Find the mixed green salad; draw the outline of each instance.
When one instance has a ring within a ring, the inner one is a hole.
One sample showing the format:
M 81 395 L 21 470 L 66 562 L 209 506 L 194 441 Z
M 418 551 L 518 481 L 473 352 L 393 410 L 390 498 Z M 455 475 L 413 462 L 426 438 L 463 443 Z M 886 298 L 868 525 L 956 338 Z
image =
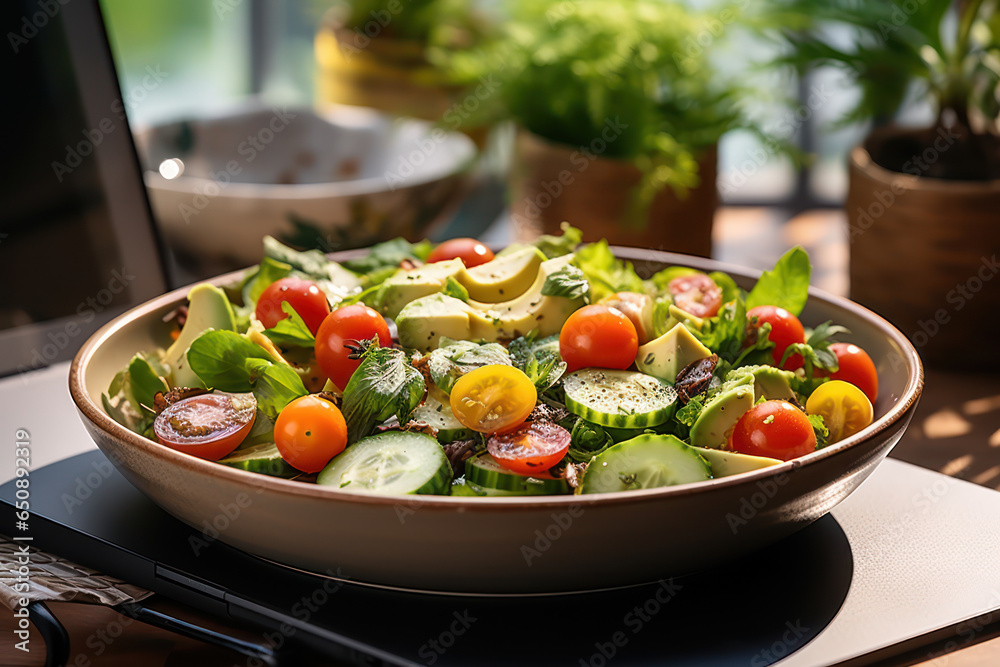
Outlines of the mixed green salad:
M 858 346 L 833 340 L 850 332 L 830 321 L 808 329 L 797 319 L 806 303 L 811 267 L 805 251 L 793 247 L 747 293 L 729 275 L 673 265 L 643 279 L 629 262 L 617 259 L 605 241 L 583 244 L 580 232 L 564 223 L 563 234 L 509 247 L 496 254 L 473 239 L 413 243 L 398 239 L 374 246 L 366 255 L 337 264 L 315 250 L 301 252 L 265 237 L 263 261 L 232 285 L 197 284 L 189 290 L 187 302 L 166 317 L 163 348 L 136 353 L 102 397 L 105 411 L 120 424 L 165 446 L 243 470 L 363 493 L 498 496 L 611 492 L 685 484 L 762 468 L 804 455 L 861 430 L 871 423 L 879 384 L 872 359 Z

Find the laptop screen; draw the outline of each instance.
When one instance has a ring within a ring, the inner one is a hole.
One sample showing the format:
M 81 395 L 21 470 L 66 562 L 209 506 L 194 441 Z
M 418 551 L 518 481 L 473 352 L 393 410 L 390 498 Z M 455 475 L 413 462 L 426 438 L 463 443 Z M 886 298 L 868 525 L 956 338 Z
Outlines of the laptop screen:
M 90 334 L 114 315 L 165 290 L 167 286 L 135 153 L 97 2 L 87 1 L 68 3 L 13 0 L 0 4 L 0 18 L 5 43 L 0 49 L 0 63 L 5 101 L 1 106 L 6 147 L 0 190 L 0 319 L 0 375 L 35 369 L 71 357 Z

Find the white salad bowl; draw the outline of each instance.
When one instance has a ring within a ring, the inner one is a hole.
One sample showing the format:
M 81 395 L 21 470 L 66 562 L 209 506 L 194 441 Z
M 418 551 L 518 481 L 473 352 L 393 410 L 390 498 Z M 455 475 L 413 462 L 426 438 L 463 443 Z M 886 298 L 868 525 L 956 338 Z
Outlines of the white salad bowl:
M 353 581 L 427 591 L 522 594 L 589 590 L 641 583 L 721 565 L 798 531 L 828 512 L 860 485 L 901 438 L 923 389 L 923 370 L 915 349 L 899 331 L 877 315 L 853 302 L 812 289 L 802 319 L 807 326 L 831 320 L 851 329 L 851 340 L 866 349 L 877 365 L 880 387 L 874 422 L 861 432 L 814 453 L 768 468 L 724 478 L 665 488 L 579 496 L 526 497 L 374 496 L 246 472 L 184 454 L 145 439 L 113 421 L 101 408 L 101 393 L 137 351 L 155 349 L 169 343 L 163 316 L 185 300 L 186 287 L 162 296 L 132 310 L 103 327 L 79 351 L 70 370 L 70 391 L 88 430 L 100 448 L 128 480 L 170 514 L 226 544 L 287 565 L 319 573 L 337 572 Z M 744 287 L 751 287 L 757 274 L 709 260 L 642 249 L 614 248 L 615 254 L 653 271 L 674 264 L 728 272 Z M 238 273 L 215 278 L 216 285 L 233 282 Z M 341 253 L 330 258 L 340 260 L 358 253 Z
M 312 109 L 256 106 L 216 116 L 175 121 L 138 130 L 135 139 L 145 167 L 145 180 L 156 219 L 171 246 L 188 255 L 223 266 L 238 267 L 258 261 L 262 236 L 271 235 L 300 245 L 328 249 L 356 248 L 400 236 L 421 238 L 456 205 L 477 152 L 473 141 L 461 133 L 445 131 L 424 120 L 395 118 L 374 110 L 355 107 L 337 107 L 320 115 Z

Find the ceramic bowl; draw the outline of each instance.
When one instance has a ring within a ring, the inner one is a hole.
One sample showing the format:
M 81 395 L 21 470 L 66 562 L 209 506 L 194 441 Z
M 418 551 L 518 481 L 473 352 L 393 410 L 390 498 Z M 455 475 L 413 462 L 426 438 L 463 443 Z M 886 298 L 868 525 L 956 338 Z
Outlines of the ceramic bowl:
M 437 128 L 425 121 L 395 118 L 374 110 L 340 106 L 320 115 L 308 108 L 254 107 L 219 116 L 171 122 L 136 131 L 136 141 L 143 165 L 153 211 L 167 241 L 180 252 L 211 264 L 236 267 L 258 262 L 261 251 L 260 240 L 266 233 L 298 245 L 329 250 L 360 247 L 399 236 L 421 238 L 457 204 L 467 173 L 476 156 L 476 147 L 466 135 Z
M 874 423 L 859 433 L 822 450 L 767 469 L 699 483 L 655 489 L 584 496 L 481 498 L 420 496 L 379 497 L 253 474 L 179 453 L 138 436 L 113 421 L 102 411 L 100 398 L 114 375 L 139 350 L 151 350 L 169 342 L 162 316 L 184 300 L 187 288 L 173 291 L 132 310 L 103 327 L 80 350 L 71 367 L 70 390 L 87 428 L 101 449 L 129 481 L 175 517 L 234 547 L 287 565 L 319 573 L 339 572 L 354 581 L 419 590 L 488 593 L 538 593 L 589 590 L 641 583 L 724 564 L 797 531 L 824 515 L 859 486 L 900 439 L 912 416 L 923 386 L 923 371 L 917 352 L 900 332 L 871 311 L 849 301 L 814 289 L 801 319 L 810 326 L 830 319 L 851 329 L 851 339 L 869 352 L 876 364 L 881 384 Z M 753 285 L 755 273 L 703 259 L 648 250 L 615 248 L 616 254 L 649 271 L 676 264 L 731 273 L 744 288 Z M 219 285 L 236 279 L 235 273 L 214 279 Z

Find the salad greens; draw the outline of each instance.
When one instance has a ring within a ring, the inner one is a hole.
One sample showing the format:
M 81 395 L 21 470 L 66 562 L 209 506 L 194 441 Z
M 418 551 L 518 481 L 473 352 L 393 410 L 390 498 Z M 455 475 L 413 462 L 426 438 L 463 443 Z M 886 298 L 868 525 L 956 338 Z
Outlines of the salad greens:
M 181 357 L 201 389 L 180 386 L 163 350 L 139 352 L 115 377 L 101 401 L 108 414 L 126 428 L 180 450 L 208 439 L 230 438 L 223 463 L 249 471 L 294 476 L 364 493 L 451 493 L 452 479 L 463 495 L 511 495 L 622 490 L 688 482 L 774 465 L 845 437 L 843 416 L 857 396 L 841 390 L 826 392 L 844 403 L 805 415 L 806 401 L 819 386 L 839 381 L 840 351 L 831 341 L 850 332 L 829 321 L 807 330 L 797 320 L 807 301 L 811 266 L 802 248 L 792 248 L 746 292 L 728 275 L 675 265 L 642 278 L 630 262 L 617 259 L 605 240 L 581 246 L 580 230 L 564 224 L 562 236 L 543 236 L 533 243 L 542 255 L 512 248 L 500 253 L 492 271 L 466 272 L 455 262 L 421 272 L 434 244 L 395 239 L 340 264 L 315 251 L 299 252 L 267 236 L 261 264 L 248 270 L 240 283 L 192 306 L 182 332 L 173 332 L 186 348 Z M 306 322 L 307 306 L 266 287 L 288 276 L 312 282 L 334 312 Z M 202 400 L 206 391 L 243 406 L 251 393 L 256 402 L 255 420 L 231 424 L 223 406 L 208 414 L 173 410 L 179 402 Z M 397 320 L 397 338 L 380 312 L 388 283 L 404 306 Z M 267 300 L 276 298 L 284 317 L 267 328 L 255 315 Z M 784 435 L 738 443 L 738 427 L 766 435 L 776 423 Z M 492 289 L 509 300 L 487 303 L 469 299 L 471 289 Z M 316 465 L 296 456 L 315 447 L 328 449 Z M 238 314 L 236 330 L 211 329 L 214 322 L 231 322 L 229 308 Z M 160 418 L 171 409 L 173 416 L 162 436 Z M 404 333 L 419 344 L 403 348 Z M 602 470 L 587 473 L 597 460 Z
M 423 377 L 411 364 L 405 353 L 400 349 L 379 347 L 376 339 L 368 342 L 361 353 L 361 363 L 344 389 L 342 409 L 347 425 L 348 442 L 355 442 L 375 432 L 377 426 L 393 417 L 401 424 L 407 423 L 410 415 L 423 399 L 426 389 Z

